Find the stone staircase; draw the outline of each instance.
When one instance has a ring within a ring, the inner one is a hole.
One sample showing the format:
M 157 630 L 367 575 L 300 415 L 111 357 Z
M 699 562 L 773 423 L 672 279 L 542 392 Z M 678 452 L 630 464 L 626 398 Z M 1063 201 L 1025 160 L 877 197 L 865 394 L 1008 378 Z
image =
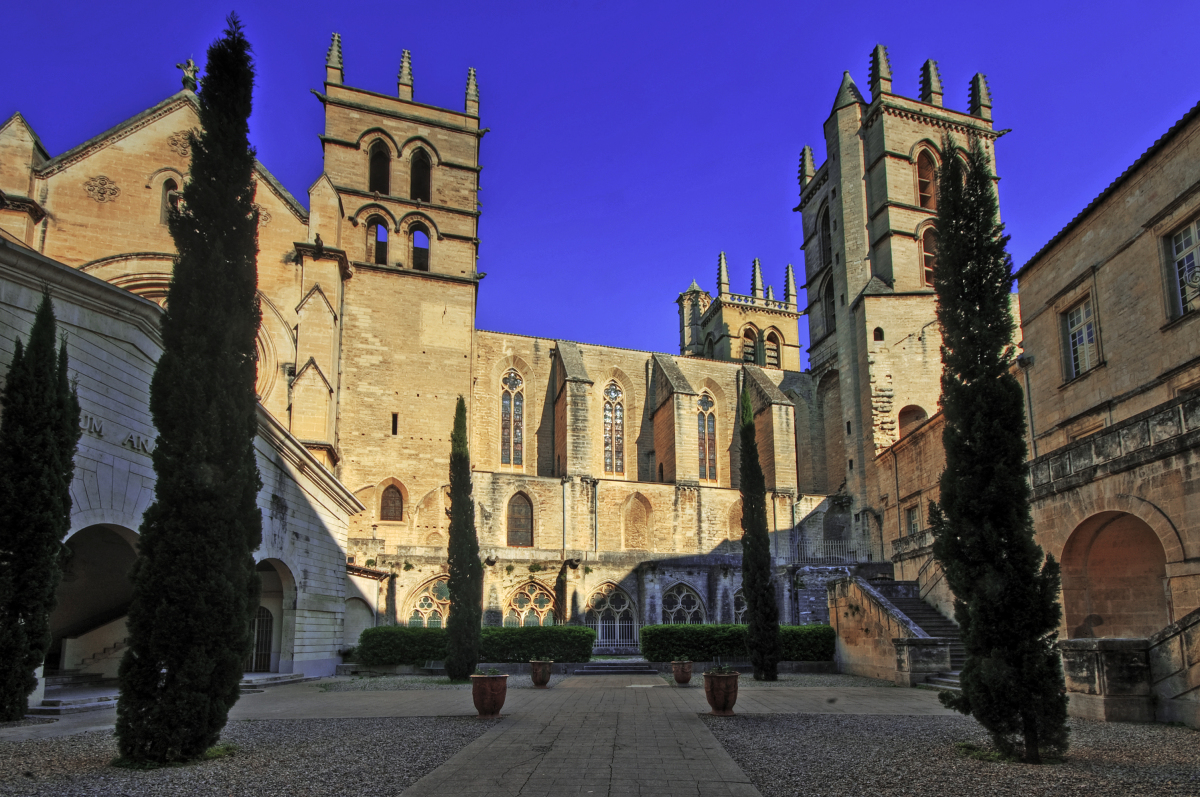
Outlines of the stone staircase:
M 584 667 L 573 670 L 575 675 L 658 675 L 658 671 L 652 667 L 645 660 L 637 659 L 627 660 L 605 660 L 587 663 Z
M 119 689 L 115 679 L 106 679 L 98 673 L 83 673 L 78 670 L 67 670 L 47 671 L 44 676 L 45 692 L 41 705 L 29 707 L 28 714 L 42 716 L 59 716 L 116 707 Z
M 923 600 L 913 597 L 888 596 L 888 600 L 930 636 L 951 638 L 955 640 L 950 646 L 951 668 L 949 672 L 940 672 L 926 680 L 922 687 L 955 692 L 961 692 L 960 677 L 961 670 L 966 658 L 965 649 L 959 640 L 959 629 L 956 623 L 947 618 Z M 916 585 L 917 582 L 894 582 L 898 584 L 909 584 Z

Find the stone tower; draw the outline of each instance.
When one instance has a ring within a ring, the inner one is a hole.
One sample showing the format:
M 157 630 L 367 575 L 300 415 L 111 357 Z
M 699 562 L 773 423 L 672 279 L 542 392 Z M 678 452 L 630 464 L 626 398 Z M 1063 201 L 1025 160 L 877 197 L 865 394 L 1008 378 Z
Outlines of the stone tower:
M 871 53 L 869 102 L 846 71 L 824 127 L 826 161 L 816 168 L 810 147 L 803 147 L 799 171 L 800 201 L 795 210 L 803 214 L 806 288 L 810 338 L 809 359 L 814 384 L 813 415 L 818 418 L 808 455 L 813 461 L 816 492 L 846 492 L 852 499 L 853 528 L 860 537 L 878 540 L 880 507 L 868 506 L 868 485 L 883 477 L 872 472 L 876 455 L 938 409 L 941 365 L 932 271 L 936 256 L 936 171 L 945 158 L 957 156 L 943 150 L 943 134 L 951 134 L 963 149 L 971 136 L 981 137 L 988 154 L 994 155 L 991 101 L 983 74 L 971 80 L 968 112 L 944 108 L 941 78 L 935 61 L 926 61 L 919 74 L 919 99 L 896 95 L 887 50 L 881 44 Z
M 797 294 L 792 266 L 787 265 L 784 275 L 784 294 L 781 300 L 776 298 L 773 286 L 764 287 L 762 268 L 758 259 L 753 260 L 750 293 L 742 295 L 730 292 L 727 258 L 723 251 L 718 258 L 717 295 L 715 299 L 694 282 L 677 300 L 680 310 L 680 353 L 685 356 L 752 363 L 765 367 L 793 371 L 800 371 Z

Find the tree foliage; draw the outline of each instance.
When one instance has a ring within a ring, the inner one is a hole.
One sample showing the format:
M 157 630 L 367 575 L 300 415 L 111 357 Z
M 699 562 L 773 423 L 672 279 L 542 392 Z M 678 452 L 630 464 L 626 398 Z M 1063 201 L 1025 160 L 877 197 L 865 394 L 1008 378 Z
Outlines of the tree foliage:
M 746 602 L 747 642 L 755 680 L 777 681 L 777 667 L 780 656 L 780 637 L 775 589 L 773 581 L 767 513 L 765 480 L 759 458 L 749 386 L 743 388 L 740 411 L 740 486 L 742 502 L 743 553 L 742 558 L 743 591 Z
M 479 660 L 483 583 L 483 575 L 476 529 L 472 493 L 470 457 L 467 438 L 465 401 L 460 394 L 457 402 L 451 441 L 450 478 L 451 513 L 448 544 L 449 558 L 448 588 L 450 593 L 450 603 L 447 633 L 446 669 L 450 679 L 465 679 L 473 673 Z
M 1014 321 L 1010 306 L 1011 267 L 988 156 L 981 141 L 974 138 L 963 162 L 952 136 L 944 141 L 945 163 L 939 175 L 937 260 L 934 277 L 943 347 L 942 404 L 946 466 L 940 482 L 940 503 L 930 506 L 930 526 L 934 536 L 933 551 L 956 598 L 955 613 L 968 657 L 961 675 L 962 695 L 941 694 L 944 704 L 976 718 L 990 733 L 996 745 L 1007 754 L 1022 752 L 1027 761 L 1040 762 L 1040 751 L 1063 752 L 1067 746 L 1066 706 L 1061 665 L 1053 643 L 1061 612 L 1058 601 L 1059 565 L 1035 543 L 1025 466 L 1023 393 L 1012 371 Z
M 133 572 L 134 594 L 128 617 L 130 644 L 120 668 L 121 690 L 117 721 L 119 751 L 129 761 L 166 762 L 197 759 L 216 742 L 235 701 L 252 641 L 248 627 L 261 589 L 252 554 L 261 544 L 261 514 L 256 501 L 261 484 L 253 451 L 256 428 L 256 336 L 261 316 L 256 290 L 257 212 L 254 206 L 254 154 L 247 139 L 254 75 L 250 47 L 237 16 L 230 15 L 226 31 L 209 49 L 199 99 L 201 132 L 190 137 L 192 161 L 180 208 L 172 213 L 168 225 L 178 251 L 162 324 L 164 349 L 151 382 L 150 405 L 158 435 L 152 456 L 156 477 L 155 501 L 144 515 Z
M 0 422 L 0 721 L 21 720 L 27 710 L 28 695 L 36 688 L 35 670 L 41 666 L 51 643 L 50 618 L 65 556 L 70 553 L 62 541 L 70 526 L 71 499 L 69 490 L 74 470 L 74 455 L 80 435 L 80 410 L 76 392 L 68 377 L 68 359 L 65 340 L 55 352 L 56 326 L 50 295 L 46 290 L 38 307 L 27 347 L 17 338 L 0 405 L 4 411 Z

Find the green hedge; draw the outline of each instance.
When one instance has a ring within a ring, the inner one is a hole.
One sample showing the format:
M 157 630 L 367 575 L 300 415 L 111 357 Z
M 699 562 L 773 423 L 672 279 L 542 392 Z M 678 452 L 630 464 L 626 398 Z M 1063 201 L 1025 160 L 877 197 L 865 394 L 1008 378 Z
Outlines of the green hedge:
M 746 625 L 665 625 L 647 626 L 640 629 L 641 649 L 647 661 L 662 662 L 679 660 L 710 661 L 716 657 L 733 658 L 745 658 L 749 655 L 746 645 Z M 782 661 L 833 661 L 836 632 L 830 626 L 809 625 L 805 626 L 780 626 Z
M 596 633 L 589 628 L 576 626 L 550 626 L 513 628 L 482 628 L 480 662 L 521 663 L 537 658 L 566 662 L 585 662 L 590 660 Z M 381 626 L 363 630 L 356 652 L 357 661 L 366 666 L 405 665 L 420 666 L 431 660 L 444 660 L 446 653 L 446 633 L 444 629 L 411 628 L 403 626 Z

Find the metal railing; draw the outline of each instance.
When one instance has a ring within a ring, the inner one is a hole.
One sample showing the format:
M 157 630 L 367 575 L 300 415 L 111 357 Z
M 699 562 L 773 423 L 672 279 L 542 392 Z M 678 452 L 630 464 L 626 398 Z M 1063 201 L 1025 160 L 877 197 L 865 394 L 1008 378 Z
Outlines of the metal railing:
M 882 560 L 880 553 L 870 540 L 856 539 L 858 540 L 799 540 L 781 557 L 789 564 L 833 565 L 877 562 Z

